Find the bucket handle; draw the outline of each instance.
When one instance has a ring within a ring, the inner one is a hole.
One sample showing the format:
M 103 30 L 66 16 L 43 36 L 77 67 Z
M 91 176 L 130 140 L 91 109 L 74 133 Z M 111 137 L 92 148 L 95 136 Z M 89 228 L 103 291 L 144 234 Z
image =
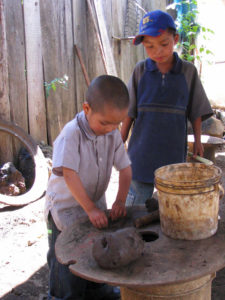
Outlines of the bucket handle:
M 198 161 L 198 162 L 205 163 L 203 164 L 210 166 L 208 165 L 213 165 L 213 162 L 212 161 L 207 159 L 203 157 L 201 157 L 197 155 L 194 157 L 194 154 L 192 152 L 188 152 L 188 156 L 189 156 L 194 159 Z
M 224 189 L 222 185 L 220 183 L 219 186 L 219 198 L 221 201 L 224 195 Z

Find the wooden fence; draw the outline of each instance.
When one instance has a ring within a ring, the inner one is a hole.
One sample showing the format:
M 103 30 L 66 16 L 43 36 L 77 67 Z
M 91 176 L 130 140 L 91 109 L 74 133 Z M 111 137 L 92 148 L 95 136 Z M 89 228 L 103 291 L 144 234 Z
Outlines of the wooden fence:
M 127 82 L 136 63 L 145 57 L 142 46 L 135 47 L 125 31 L 131 26 L 136 13 L 140 17 L 144 15 L 144 10 L 165 9 L 167 0 L 48 0 L 0 0 L 0 118 L 14 122 L 21 127 L 38 142 L 43 141 L 51 145 L 54 140 L 66 122 L 73 118 L 76 113 L 81 110 L 87 87 L 87 82 L 95 77 L 106 73 L 116 75 Z M 51 90 L 47 98 L 44 83 L 49 83 L 56 78 L 60 78 L 68 75 L 68 88 L 57 87 L 55 91 Z M 10 155 L 9 146 L 11 142 L 9 137 L 1 132 L 0 137 L 1 150 L 0 157 Z

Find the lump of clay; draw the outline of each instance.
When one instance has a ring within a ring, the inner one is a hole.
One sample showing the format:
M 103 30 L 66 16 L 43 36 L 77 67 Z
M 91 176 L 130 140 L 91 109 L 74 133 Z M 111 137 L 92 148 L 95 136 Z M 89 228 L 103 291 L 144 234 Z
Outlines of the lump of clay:
M 95 241 L 93 245 L 92 252 L 93 256 L 100 267 L 106 269 L 112 269 L 127 265 L 131 262 L 136 260 L 142 255 L 144 248 L 144 242 L 138 232 L 135 228 L 125 228 L 112 233 L 106 233 Z

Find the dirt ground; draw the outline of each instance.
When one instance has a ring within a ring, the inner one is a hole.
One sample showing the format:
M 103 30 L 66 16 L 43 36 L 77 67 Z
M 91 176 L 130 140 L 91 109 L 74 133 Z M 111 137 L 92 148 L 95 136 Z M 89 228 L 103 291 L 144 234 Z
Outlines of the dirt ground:
M 47 240 L 47 234 L 46 227 L 43 216 L 44 198 L 43 198 L 23 207 L 9 207 L 0 204 L 0 268 L 0 299 L 7 300 L 42 300 L 46 298 L 48 287 L 48 269 L 46 263 L 46 256 L 48 247 Z M 225 300 L 225 268 L 218 272 L 216 277 L 213 281 L 212 292 L 212 300 Z M 117 189 L 118 175 L 114 170 L 113 172 L 109 187 L 107 191 L 108 205 L 110 206 Z M 217 153 L 216 163 L 223 171 L 222 185 L 225 189 L 225 150 Z M 225 219 L 225 196 L 220 203 L 220 217 Z

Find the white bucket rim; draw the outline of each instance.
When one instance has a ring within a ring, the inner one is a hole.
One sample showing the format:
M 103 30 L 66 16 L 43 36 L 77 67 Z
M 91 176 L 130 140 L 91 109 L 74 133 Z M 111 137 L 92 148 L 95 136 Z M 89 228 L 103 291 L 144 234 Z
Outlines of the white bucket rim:
M 187 162 L 189 163 L 179 163 L 163 166 L 155 170 L 154 174 L 155 176 L 155 184 L 157 185 L 161 185 L 171 187 L 183 187 L 187 188 L 198 187 L 204 187 L 216 184 L 220 182 L 222 174 L 222 170 L 218 167 L 214 165 L 206 165 L 202 163 L 191 163 Z M 207 179 L 207 178 L 196 180 L 190 180 L 181 181 L 183 180 L 178 181 L 173 180 L 172 176 L 169 178 L 165 178 L 165 174 L 164 172 L 164 176 L 162 176 L 163 172 L 168 171 L 172 171 L 179 168 L 181 169 L 185 167 L 189 167 L 188 168 L 194 167 L 198 167 L 206 169 L 215 170 L 214 175 L 211 177 Z

